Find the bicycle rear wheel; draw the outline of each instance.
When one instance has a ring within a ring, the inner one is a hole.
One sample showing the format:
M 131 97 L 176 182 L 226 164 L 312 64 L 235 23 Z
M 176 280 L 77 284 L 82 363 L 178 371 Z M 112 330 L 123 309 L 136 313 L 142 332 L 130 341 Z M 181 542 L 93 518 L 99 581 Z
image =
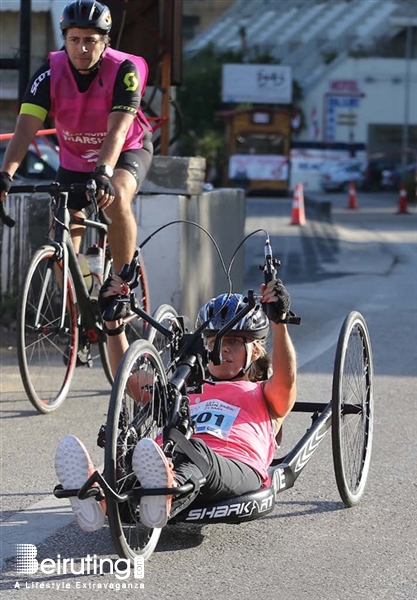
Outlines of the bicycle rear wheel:
M 150 306 L 148 281 L 144 262 L 140 253 L 138 257 L 139 267 L 138 286 L 135 290 L 135 294 L 137 298 L 139 307 L 148 312 Z M 126 326 L 125 330 L 129 345 L 138 340 L 144 337 L 145 324 L 142 319 L 135 314 L 130 314 L 125 320 Z M 98 347 L 101 362 L 107 379 L 112 386 L 113 382 L 113 375 L 108 356 L 107 341 L 99 342 Z M 112 259 L 108 255 L 104 269 L 104 281 L 111 274 L 112 268 Z
M 134 448 L 140 439 L 146 437 L 156 439 L 166 423 L 167 407 L 167 380 L 164 368 L 157 351 L 151 344 L 144 340 L 138 340 L 131 345 L 123 357 L 116 374 L 111 396 L 106 427 L 105 462 L 104 472 L 106 481 L 118 494 L 124 494 L 139 486 L 137 479 L 132 470 L 132 457 Z M 107 501 L 107 512 L 112 538 L 119 556 L 133 561 L 135 557 L 141 556 L 146 560 L 153 553 L 159 538 L 161 530 L 147 528 L 141 524 L 139 515 L 140 509 L 138 502 L 133 495 L 126 501 L 120 504 L 108 496 Z
M 141 253 L 140 252 L 137 258 L 139 266 L 138 281 L 138 285 L 134 291 L 140 308 L 149 313 L 150 311 L 150 298 L 147 274 L 144 261 Z M 139 339 L 143 338 L 147 323 L 142 319 L 136 315 L 130 315 L 125 319 L 126 325 L 126 335 L 130 344 Z
M 148 280 L 145 264 L 141 253 L 139 253 L 138 258 L 139 270 L 138 283 L 138 287 L 135 289 L 135 293 L 139 301 L 139 304 L 144 311 L 149 312 L 150 310 L 150 298 Z
M 370 464 L 373 436 L 373 371 L 372 352 L 369 332 L 364 317 L 358 312 L 354 311 L 347 316 L 342 326 L 337 345 L 333 375 L 332 398 L 332 442 L 334 469 L 339 493 L 346 506 L 351 507 L 359 502 L 364 492 Z
M 70 272 L 68 272 L 66 306 L 63 308 L 63 294 L 62 290 L 63 272 L 63 260 L 58 260 L 53 246 L 47 245 L 38 249 L 31 261 L 18 304 L 17 327 L 17 352 L 20 371 L 25 390 L 30 401 L 39 412 L 45 414 L 56 410 L 67 396 L 76 364 L 78 345 L 78 333 L 74 286 Z M 63 314 L 63 323 L 60 322 Z
M 155 328 L 150 325 L 149 324 L 145 331 L 145 339 L 154 345 L 158 352 L 166 371 L 168 371 L 171 364 L 172 354 L 172 347 L 169 339 Z M 153 313 L 153 318 L 160 323 L 167 329 L 172 332 L 179 329 L 180 325 L 178 321 L 178 313 L 173 307 L 167 304 L 162 304 Z

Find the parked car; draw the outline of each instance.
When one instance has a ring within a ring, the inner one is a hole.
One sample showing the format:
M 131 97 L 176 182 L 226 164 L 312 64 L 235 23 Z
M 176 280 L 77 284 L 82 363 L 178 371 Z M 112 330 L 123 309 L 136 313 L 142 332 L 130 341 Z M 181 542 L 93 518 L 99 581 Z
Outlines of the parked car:
M 406 184 L 411 181 L 416 180 L 417 170 L 417 164 L 412 163 L 404 167 L 400 166 L 390 169 L 386 169 L 382 171 L 381 184 L 382 189 L 397 190 L 402 182 Z
M 36 181 L 49 182 L 55 179 L 57 170 L 59 166 L 59 157 L 57 148 L 53 145 L 38 137 L 35 144 L 31 144 L 27 153 L 15 175 L 14 179 L 22 181 Z M 0 148 L 0 164 L 2 164 L 5 151 L 5 146 Z
M 320 181 L 322 189 L 327 192 L 334 191 L 342 191 L 347 192 L 349 188 L 349 184 L 353 182 L 357 188 L 361 188 L 364 180 L 364 164 L 361 162 L 343 162 L 326 168 L 322 173 Z
M 367 163 L 364 174 L 363 189 L 367 191 L 375 191 L 383 189 L 388 181 L 387 176 L 387 172 L 394 173 L 397 169 L 397 163 L 394 159 L 388 158 L 380 158 L 371 160 Z

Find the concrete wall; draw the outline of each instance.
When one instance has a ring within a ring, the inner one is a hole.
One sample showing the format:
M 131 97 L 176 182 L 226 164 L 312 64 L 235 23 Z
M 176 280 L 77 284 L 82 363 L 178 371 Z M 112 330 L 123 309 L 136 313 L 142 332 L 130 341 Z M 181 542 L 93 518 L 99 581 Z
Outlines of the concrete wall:
M 143 248 L 143 254 L 147 268 L 150 288 L 151 302 L 153 309 L 161 303 L 168 302 L 182 313 L 194 318 L 201 304 L 210 298 L 228 289 L 228 283 L 217 252 L 213 243 L 207 234 L 198 227 L 187 223 L 177 223 L 167 227 L 154 236 Z M 138 196 L 134 207 L 139 228 L 139 243 L 163 224 L 178 220 L 195 222 L 215 238 L 227 267 L 234 251 L 243 238 L 246 212 L 245 196 L 243 190 L 227 189 L 221 189 L 191 196 L 151 195 Z M 236 291 L 243 291 L 244 257 L 242 250 L 237 256 L 232 273 L 233 282 Z
M 148 272 L 152 311 L 161 303 L 170 303 L 182 314 L 187 314 L 193 321 L 200 305 L 213 296 L 229 288 L 218 257 L 212 243 L 206 234 L 194 225 L 181 223 L 171 225 L 156 235 L 142 250 Z M 244 191 L 232 189 L 221 189 L 194 195 L 166 194 L 141 194 L 134 199 L 133 207 L 139 230 L 138 244 L 163 225 L 175 220 L 187 220 L 195 222 L 206 229 L 216 239 L 227 265 L 235 249 L 243 238 L 246 207 Z M 16 226 L 12 229 L 2 226 L 0 230 L 0 268 L 1 298 L 6 294 L 17 296 L 27 270 L 30 259 L 35 249 L 44 243 L 49 221 L 49 200 L 41 196 L 33 197 L 17 195 L 9 196 L 6 202 L 6 209 L 16 221 Z M 244 252 L 240 252 L 234 264 L 232 276 L 235 291 L 243 291 Z

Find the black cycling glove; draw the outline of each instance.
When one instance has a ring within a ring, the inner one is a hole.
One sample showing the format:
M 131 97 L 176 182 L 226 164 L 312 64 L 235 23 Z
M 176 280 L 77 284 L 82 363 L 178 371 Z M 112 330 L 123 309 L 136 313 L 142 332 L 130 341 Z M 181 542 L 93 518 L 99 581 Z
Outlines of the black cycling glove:
M 278 297 L 278 301 L 267 303 L 266 308 L 268 318 L 277 324 L 281 323 L 300 324 L 302 319 L 296 315 L 290 310 L 291 298 L 289 293 L 280 279 L 277 279 L 274 285 L 274 292 Z M 285 318 L 282 317 L 285 312 L 286 314 Z
M 104 193 L 114 197 L 115 195 L 115 191 L 113 186 L 110 180 L 105 176 L 101 174 L 93 172 L 90 177 L 90 180 L 93 180 L 96 184 L 97 189 L 96 191 L 96 195 L 99 190 L 102 190 Z
M 137 248 L 130 264 L 125 264 L 119 274 L 123 281 L 128 284 L 131 290 L 137 287 L 139 283 L 140 271 L 140 266 L 138 257 L 140 252 Z
M 0 192 L 9 192 L 13 182 L 13 179 L 8 173 L 4 172 L 0 172 Z
M 110 275 L 101 288 L 99 295 L 98 301 L 101 312 L 104 321 L 114 321 L 125 318 L 130 313 L 130 301 L 129 292 L 133 289 L 137 287 L 139 283 L 140 269 L 138 258 L 139 250 L 136 250 L 132 260 L 130 264 L 125 264 L 122 270 L 120 271 L 119 276 L 128 287 L 128 291 L 116 295 L 104 296 L 104 294 L 111 285 L 112 275 Z M 119 334 L 123 329 L 117 328 Z M 108 335 L 114 335 L 114 333 L 109 334 L 107 329 Z

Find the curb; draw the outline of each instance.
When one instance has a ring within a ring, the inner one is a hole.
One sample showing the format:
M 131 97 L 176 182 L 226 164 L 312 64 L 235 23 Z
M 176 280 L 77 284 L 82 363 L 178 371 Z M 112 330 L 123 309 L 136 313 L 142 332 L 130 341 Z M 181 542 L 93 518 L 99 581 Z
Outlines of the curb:
M 305 206 L 306 212 L 308 217 L 313 218 L 320 220 L 325 220 L 330 222 L 332 219 L 332 202 L 328 200 L 322 200 L 310 195 L 305 195 Z

